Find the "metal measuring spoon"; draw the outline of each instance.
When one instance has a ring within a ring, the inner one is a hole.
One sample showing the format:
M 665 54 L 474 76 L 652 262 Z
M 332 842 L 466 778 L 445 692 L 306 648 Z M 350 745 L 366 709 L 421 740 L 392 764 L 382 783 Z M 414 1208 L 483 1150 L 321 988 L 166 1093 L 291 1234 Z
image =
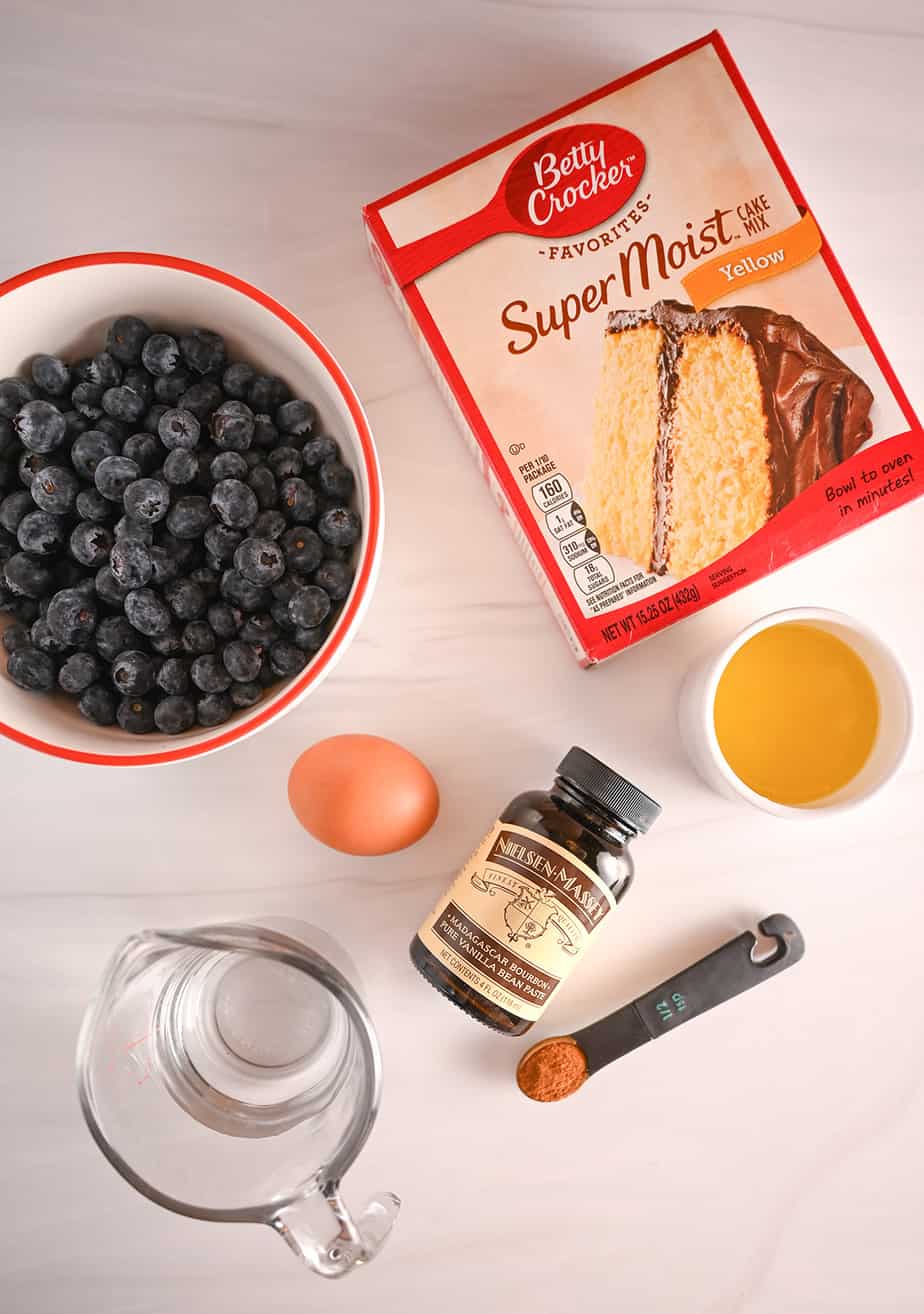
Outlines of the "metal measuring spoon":
M 803 958 L 804 940 L 796 924 L 785 914 L 772 914 L 758 923 L 760 932 L 777 940 L 776 952 L 756 960 L 752 956 L 758 938 L 748 930 L 632 1002 L 569 1036 L 549 1037 L 532 1046 L 521 1058 L 517 1068 L 517 1082 L 524 1094 L 533 1099 L 548 1102 L 568 1097 L 595 1073 L 614 1060 L 788 968 Z

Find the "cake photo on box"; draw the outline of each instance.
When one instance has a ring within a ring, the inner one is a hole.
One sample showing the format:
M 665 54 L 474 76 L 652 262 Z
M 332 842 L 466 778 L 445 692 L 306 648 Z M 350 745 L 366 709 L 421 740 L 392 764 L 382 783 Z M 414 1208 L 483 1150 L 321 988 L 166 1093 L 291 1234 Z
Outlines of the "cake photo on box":
M 666 299 L 646 309 L 615 311 L 609 315 L 584 501 L 590 524 L 608 554 L 626 557 L 651 572 L 684 578 L 709 565 L 749 537 L 820 476 L 854 453 L 871 435 L 870 408 L 874 397 L 865 383 L 798 320 L 761 307 L 739 306 L 700 310 Z

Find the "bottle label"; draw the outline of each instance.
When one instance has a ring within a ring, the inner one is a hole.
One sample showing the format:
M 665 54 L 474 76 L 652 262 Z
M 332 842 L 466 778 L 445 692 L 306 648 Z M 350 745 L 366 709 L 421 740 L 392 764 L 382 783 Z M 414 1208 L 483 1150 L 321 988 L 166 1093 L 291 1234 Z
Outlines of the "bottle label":
M 590 939 L 614 906 L 614 899 L 600 877 L 561 846 L 522 827 L 498 821 L 484 839 L 418 933 L 423 944 L 451 972 L 472 989 L 518 1018 L 535 1022 L 559 986 L 579 960 Z

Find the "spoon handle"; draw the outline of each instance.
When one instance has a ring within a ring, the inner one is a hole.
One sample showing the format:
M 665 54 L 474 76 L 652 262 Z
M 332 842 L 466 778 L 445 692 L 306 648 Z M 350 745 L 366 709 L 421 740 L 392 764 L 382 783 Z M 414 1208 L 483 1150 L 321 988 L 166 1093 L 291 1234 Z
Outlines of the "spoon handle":
M 575 1033 L 573 1037 L 585 1054 L 589 1073 L 597 1072 L 601 1067 L 784 970 L 800 960 L 804 952 L 804 940 L 796 924 L 784 914 L 772 914 L 758 924 L 762 934 L 776 938 L 778 948 L 767 957 L 754 961 L 752 952 L 757 942 L 755 935 L 749 930 L 622 1008 Z
M 397 248 L 390 259 L 392 272 L 400 287 L 405 287 L 439 265 L 475 245 L 486 238 L 504 230 L 504 222 L 508 217 L 496 193 L 483 208 L 437 231 Z

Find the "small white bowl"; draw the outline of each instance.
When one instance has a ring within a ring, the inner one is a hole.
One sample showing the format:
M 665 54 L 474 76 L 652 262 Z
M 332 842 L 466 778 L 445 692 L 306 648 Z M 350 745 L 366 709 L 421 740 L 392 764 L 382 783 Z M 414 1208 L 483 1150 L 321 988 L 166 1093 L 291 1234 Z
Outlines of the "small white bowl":
M 847 809 L 876 794 L 899 769 L 911 742 L 914 718 L 913 698 L 909 678 L 895 653 L 866 625 L 840 612 L 819 608 L 807 607 L 777 611 L 761 618 L 739 633 L 728 645 L 693 667 L 686 677 L 679 695 L 678 720 L 681 740 L 697 772 L 716 791 L 728 797 L 741 799 L 779 817 L 794 818 L 833 813 Z M 852 647 L 869 669 L 877 688 L 880 710 L 878 732 L 870 756 L 858 774 L 836 793 L 803 807 L 779 804 L 750 789 L 731 769 L 721 751 L 715 730 L 714 705 L 718 683 L 732 656 L 749 640 L 768 627 L 799 621 L 830 632 Z
M 69 360 L 101 350 L 106 326 L 120 314 L 138 314 L 155 328 L 200 326 L 214 329 L 226 338 L 231 354 L 284 379 L 296 393 L 317 405 L 323 430 L 339 442 L 343 459 L 356 475 L 357 498 L 364 525 L 353 586 L 325 642 L 301 674 L 271 690 L 255 707 L 239 712 L 226 724 L 173 737 L 159 734 L 133 736 L 117 728 L 98 727 L 81 716 L 69 698 L 25 692 L 13 685 L 0 665 L 0 733 L 25 746 L 71 761 L 111 766 L 165 764 L 205 754 L 244 738 L 288 711 L 321 683 L 354 637 L 369 600 L 378 571 L 382 544 L 382 491 L 378 460 L 366 415 L 342 369 L 322 342 L 290 311 L 262 291 L 221 270 L 172 256 L 112 251 L 64 259 L 27 271 L 0 284 L 0 377 L 17 374 L 36 352 L 58 353 Z

